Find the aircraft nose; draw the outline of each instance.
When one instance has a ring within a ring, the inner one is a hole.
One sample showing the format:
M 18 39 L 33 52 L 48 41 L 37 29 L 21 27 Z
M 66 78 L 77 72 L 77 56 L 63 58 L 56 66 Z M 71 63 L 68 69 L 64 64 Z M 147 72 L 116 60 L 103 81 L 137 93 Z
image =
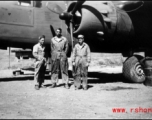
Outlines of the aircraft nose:
M 94 8 L 90 6 L 83 6 L 81 10 L 82 12 L 81 19 L 80 23 L 78 27 L 74 32 L 73 34 L 76 35 L 80 34 L 84 34 L 88 36 L 93 35 L 102 35 L 100 36 L 104 35 L 105 28 L 104 27 L 104 21 L 102 16 L 100 12 L 99 12 Z

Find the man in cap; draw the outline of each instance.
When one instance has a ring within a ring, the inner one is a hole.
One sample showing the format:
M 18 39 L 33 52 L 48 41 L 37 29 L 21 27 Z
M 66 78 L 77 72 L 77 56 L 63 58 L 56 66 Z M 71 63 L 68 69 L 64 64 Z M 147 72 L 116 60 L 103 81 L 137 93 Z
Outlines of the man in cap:
M 82 35 L 78 35 L 78 43 L 74 46 L 72 58 L 72 63 L 74 67 L 74 74 L 75 72 L 74 79 L 74 85 L 76 90 L 79 89 L 80 89 L 81 85 L 81 77 L 82 79 L 82 86 L 84 90 L 87 90 L 88 86 L 87 84 L 88 84 L 87 76 L 88 72 L 88 67 L 90 63 L 91 59 L 90 47 L 89 47 L 87 43 L 84 42 L 84 36 Z
M 68 73 L 68 61 L 67 57 L 68 47 L 68 40 L 63 36 L 62 36 L 61 32 L 62 34 L 62 29 L 60 28 L 59 27 L 56 31 L 56 36 L 51 39 L 51 65 L 52 63 L 51 72 L 51 79 L 52 83 L 51 88 L 54 88 L 57 84 L 58 80 L 59 72 L 61 72 L 62 79 L 64 83 L 64 87 L 68 89 L 69 89 L 69 83 L 68 85 L 69 80 Z
M 46 61 L 47 57 L 46 48 L 44 44 L 45 40 L 45 36 L 43 35 L 38 38 L 39 40 L 39 41 L 35 46 L 34 44 L 33 51 L 33 56 L 34 56 L 36 60 L 35 65 L 35 72 L 34 77 L 35 85 L 35 89 L 38 90 L 41 88 L 39 87 L 44 87 L 42 88 L 46 87 L 43 85 L 44 81 L 46 66 Z

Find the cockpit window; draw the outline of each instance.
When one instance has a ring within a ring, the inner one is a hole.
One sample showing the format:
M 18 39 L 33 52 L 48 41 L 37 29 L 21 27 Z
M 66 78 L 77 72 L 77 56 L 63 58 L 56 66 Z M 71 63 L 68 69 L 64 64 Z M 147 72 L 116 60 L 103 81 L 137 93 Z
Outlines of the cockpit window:
M 24 6 L 32 6 L 31 1 L 21 1 L 19 0 L 18 3 L 19 5 Z

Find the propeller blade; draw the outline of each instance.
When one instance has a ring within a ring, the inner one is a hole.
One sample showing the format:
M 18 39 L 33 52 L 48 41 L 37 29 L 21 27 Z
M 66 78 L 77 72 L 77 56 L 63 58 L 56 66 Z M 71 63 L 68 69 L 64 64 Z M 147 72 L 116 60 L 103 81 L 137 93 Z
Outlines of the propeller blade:
M 67 0 L 63 0 L 65 4 L 69 5 L 70 3 L 76 1 L 74 0 L 69 0 L 71 1 Z
M 66 0 L 63 2 L 68 5 L 70 1 L 66 1 Z
M 55 31 L 52 25 L 50 25 L 50 29 L 53 36 L 54 38 L 56 35 Z
M 72 44 L 71 42 L 72 46 L 72 53 L 73 51 L 73 40 L 74 42 L 73 37 L 73 24 L 74 23 L 70 22 L 70 33 Z
M 64 1 L 64 2 L 66 6 L 67 7 L 69 3 L 69 1 Z
M 85 0 L 81 1 L 78 1 L 72 11 L 71 14 L 75 14 L 75 13 L 82 5 L 85 1 Z
M 59 14 L 63 12 L 64 10 L 58 5 L 54 3 L 47 2 L 46 5 L 47 8 L 53 12 L 57 14 Z

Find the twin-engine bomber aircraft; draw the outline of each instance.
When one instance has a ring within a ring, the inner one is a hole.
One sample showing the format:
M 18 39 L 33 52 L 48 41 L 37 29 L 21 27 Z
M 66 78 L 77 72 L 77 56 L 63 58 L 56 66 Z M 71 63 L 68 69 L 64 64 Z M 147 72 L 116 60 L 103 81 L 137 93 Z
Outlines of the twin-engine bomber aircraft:
M 53 26 L 56 28 L 61 27 L 63 30 L 63 35 L 69 37 L 68 39 L 72 49 L 73 47 L 73 42 L 78 34 L 84 34 L 86 41 L 89 45 L 92 52 L 118 53 L 122 53 L 123 57 L 128 57 L 125 61 L 123 65 L 123 76 L 132 82 L 141 83 L 145 81 L 145 75 L 141 63 L 143 56 L 138 55 L 134 55 L 135 52 L 144 52 L 145 56 L 151 56 L 152 40 L 152 23 L 151 25 L 152 17 L 152 1 L 88 1 L 82 0 L 84 1 L 0 1 L 0 47 L 4 49 L 8 47 L 27 48 L 32 49 L 33 45 L 37 43 L 38 36 L 42 34 L 46 36 L 46 43 L 49 49 L 50 39 L 55 35 Z M 68 36 L 67 31 L 70 33 L 70 37 Z

